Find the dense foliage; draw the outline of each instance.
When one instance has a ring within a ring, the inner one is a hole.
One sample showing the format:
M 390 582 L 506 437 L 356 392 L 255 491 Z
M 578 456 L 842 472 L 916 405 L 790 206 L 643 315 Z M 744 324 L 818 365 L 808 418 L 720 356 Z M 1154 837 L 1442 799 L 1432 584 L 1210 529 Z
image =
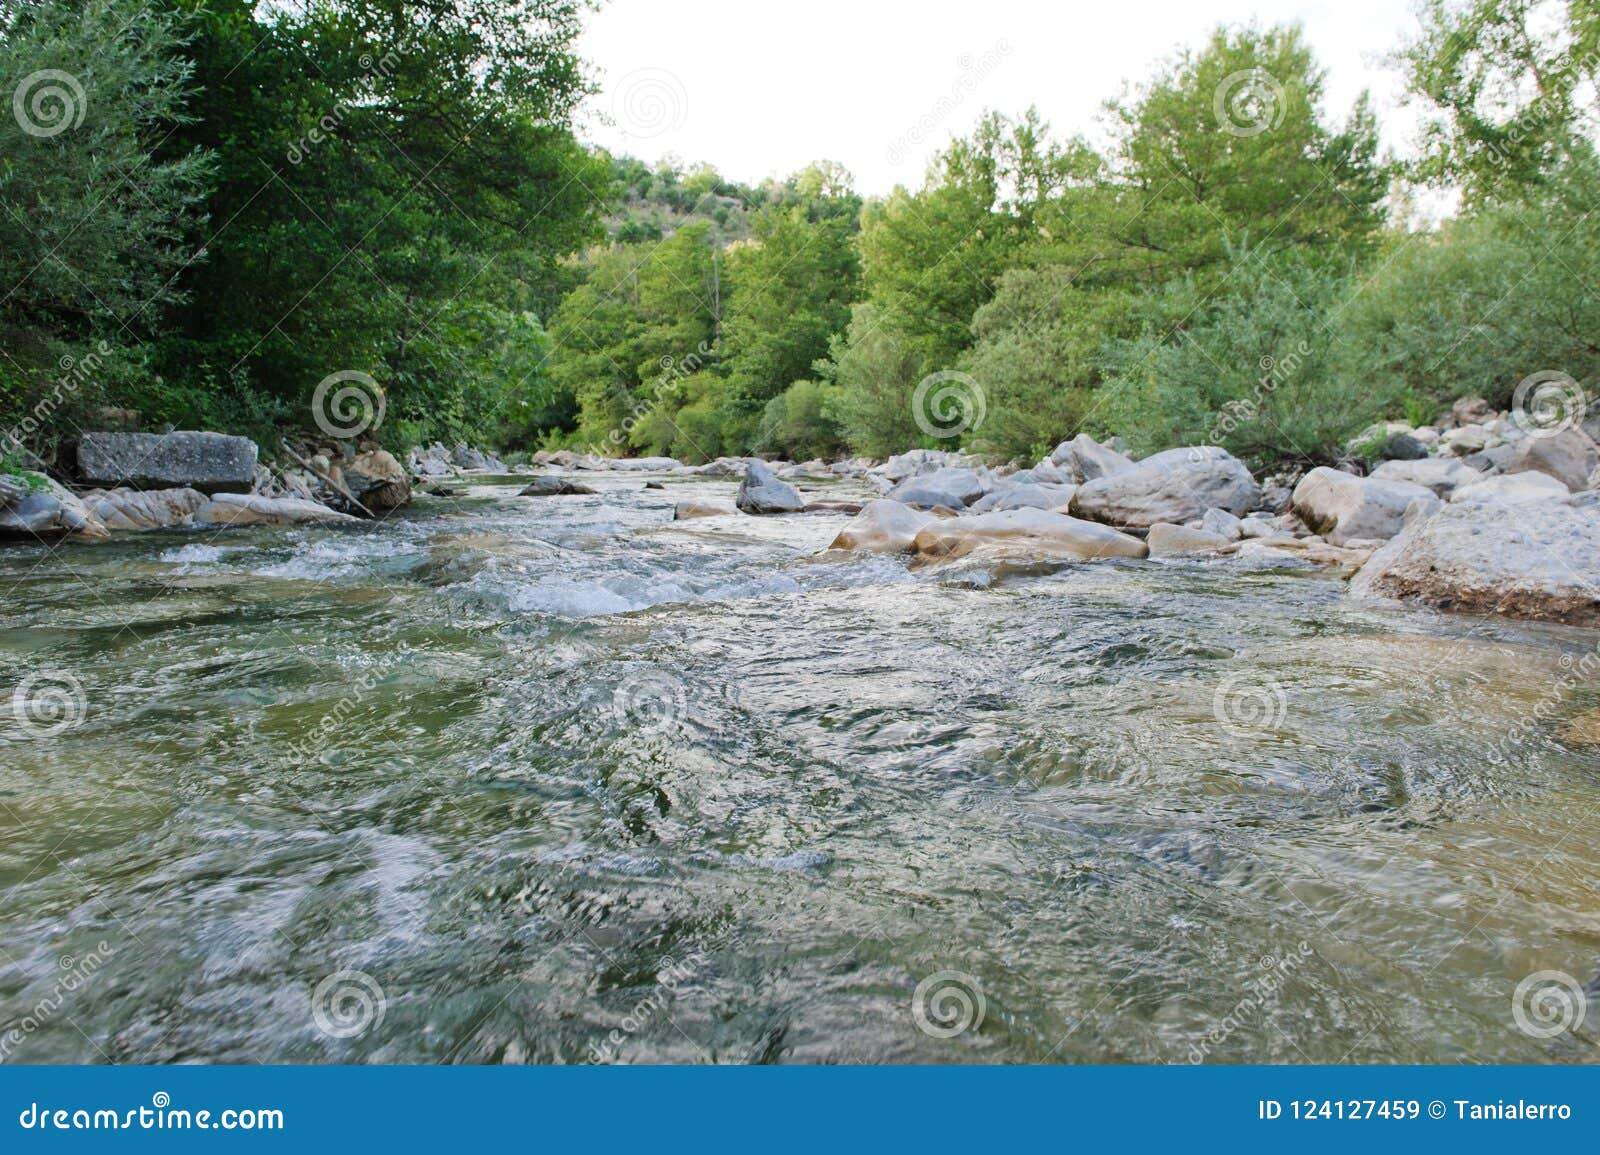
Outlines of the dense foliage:
M 1378 155 L 1378 125 L 1364 98 L 1341 116 L 1325 109 L 1322 74 L 1298 28 L 1221 30 L 1106 107 L 1103 144 L 1055 137 L 1037 114 L 989 115 L 934 157 L 922 186 L 863 201 L 840 166 L 820 161 L 786 178 L 741 185 L 711 167 L 606 156 L 576 141 L 569 120 L 588 88 L 573 48 L 582 8 L 569 0 L 343 0 L 271 5 L 239 0 L 0 0 L 0 84 L 36 124 L 0 138 L 0 421 L 36 452 L 112 405 L 161 422 L 272 434 L 312 422 L 311 393 L 329 373 L 359 370 L 381 384 L 389 443 L 462 438 L 508 448 L 572 446 L 608 453 L 839 455 L 958 445 L 1000 459 L 1031 460 L 1074 432 L 1118 433 L 1141 451 L 1206 440 L 1259 462 L 1326 459 L 1370 419 L 1421 413 L 1470 392 L 1504 404 L 1519 378 L 1549 368 L 1593 381 L 1600 247 L 1594 101 L 1600 10 L 1593 0 L 1429 0 L 1421 35 L 1395 55 L 1429 120 L 1424 155 L 1408 168 Z M 1425 188 L 1462 194 L 1462 212 L 1439 228 L 1418 226 L 1403 209 Z M 929 420 L 929 381 L 964 392 L 959 422 Z

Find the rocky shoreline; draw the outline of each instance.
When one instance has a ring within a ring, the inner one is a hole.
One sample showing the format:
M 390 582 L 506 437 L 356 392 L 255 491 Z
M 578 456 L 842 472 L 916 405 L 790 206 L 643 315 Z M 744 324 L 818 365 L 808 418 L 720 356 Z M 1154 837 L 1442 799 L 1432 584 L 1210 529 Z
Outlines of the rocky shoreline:
M 852 515 L 828 549 L 896 554 L 919 566 L 961 560 L 1211 559 L 1328 568 L 1351 580 L 1352 595 L 1600 628 L 1600 449 L 1589 427 L 1527 428 L 1476 399 L 1459 402 L 1431 426 L 1377 425 L 1354 440 L 1340 465 L 1255 478 L 1244 463 L 1215 446 L 1173 448 L 1139 460 L 1081 433 L 1029 468 L 993 467 L 962 453 L 919 449 L 889 459 L 791 463 L 727 457 L 694 467 L 669 458 L 610 459 L 562 451 L 534 455 L 535 474 L 520 496 L 557 499 L 595 493 L 581 478 L 585 473 L 632 473 L 741 481 L 733 505 L 697 500 L 676 503 L 675 519 L 827 513 Z M 76 446 L 78 493 L 43 473 L 0 476 L 0 537 L 95 541 L 129 530 L 355 522 L 405 506 L 416 490 L 438 493 L 441 479 L 529 471 L 467 446 L 417 448 L 404 464 L 372 442 L 283 446 L 289 464 L 271 470 L 248 439 L 213 433 L 176 432 L 164 434 L 88 433 Z M 860 502 L 807 500 L 800 487 L 850 482 L 878 495 Z

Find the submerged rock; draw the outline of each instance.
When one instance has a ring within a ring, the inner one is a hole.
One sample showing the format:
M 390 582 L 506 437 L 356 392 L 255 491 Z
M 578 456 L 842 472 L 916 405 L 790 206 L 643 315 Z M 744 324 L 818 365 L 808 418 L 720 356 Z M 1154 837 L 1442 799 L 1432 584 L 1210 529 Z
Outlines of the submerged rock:
M 913 549 L 923 559 L 948 560 L 962 557 L 981 549 L 1007 556 L 1045 559 L 1066 558 L 1147 557 L 1146 543 L 1107 526 L 1058 513 L 1026 508 L 957 518 L 935 520 L 920 530 L 913 539 Z
M 936 518 L 894 500 L 878 499 L 867 503 L 851 522 L 843 528 L 830 545 L 830 549 L 858 550 L 876 552 L 909 552 L 917 534 Z
M 759 515 L 799 512 L 806 504 L 793 486 L 779 479 L 763 461 L 752 460 L 748 465 L 736 499 L 737 508 L 744 513 Z
M 1375 554 L 1352 582 L 1352 593 L 1361 597 L 1381 596 L 1416 599 L 1441 608 L 1486 612 L 1585 626 L 1600 625 L 1600 494 L 1586 493 L 1561 498 L 1515 503 L 1452 503 L 1431 517 L 1416 522 Z
M 211 432 L 180 431 L 165 434 L 94 432 L 82 433 L 77 450 L 78 472 L 87 483 L 104 487 L 127 486 L 142 488 L 190 487 L 205 493 L 248 493 L 254 484 L 258 452 L 256 444 L 247 438 Z
M 1239 515 L 1258 507 L 1262 493 L 1246 466 L 1221 448 L 1208 446 L 1167 450 L 1139 462 L 1132 468 L 1086 482 L 1078 490 L 1070 506 L 1075 515 L 1118 526 L 1147 527 L 1162 522 L 1179 525 L 1202 517 L 1208 509 L 1217 508 Z

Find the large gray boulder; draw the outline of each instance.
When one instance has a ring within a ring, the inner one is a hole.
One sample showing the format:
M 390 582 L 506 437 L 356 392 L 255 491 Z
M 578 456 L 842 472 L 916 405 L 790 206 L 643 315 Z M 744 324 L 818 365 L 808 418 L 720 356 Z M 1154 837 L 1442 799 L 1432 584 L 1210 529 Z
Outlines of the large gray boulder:
M 1050 455 L 1049 462 L 1067 473 L 1071 482 L 1080 483 L 1114 475 L 1134 468 L 1136 462 L 1117 451 L 1100 444 L 1086 434 L 1079 434 L 1070 441 L 1061 443 Z
M 207 503 L 207 496 L 197 490 L 185 487 L 149 490 L 137 490 L 126 488 L 93 491 L 82 496 L 85 506 L 110 530 L 143 530 L 169 528 L 185 524 L 194 513 Z
M 934 520 L 917 533 L 912 544 L 916 554 L 927 560 L 953 560 L 981 550 L 987 555 L 1028 560 L 1089 559 L 1115 557 L 1144 558 L 1149 552 L 1144 542 L 1103 525 L 1052 512 L 1027 508 L 979 515 Z
M 753 459 L 748 465 L 735 503 L 739 510 L 748 514 L 775 514 L 797 512 L 803 509 L 805 502 L 794 487 L 778 478 L 764 462 Z
M 44 475 L 35 473 L 22 475 L 9 480 L 0 496 L 0 539 L 57 539 L 69 536 L 89 540 L 99 540 L 109 536 L 106 527 L 85 503 L 69 491 Z
M 867 503 L 851 522 L 846 525 L 834 539 L 828 548 L 875 552 L 900 553 L 910 551 L 918 533 L 935 519 L 930 515 L 913 509 L 899 502 L 887 499 L 879 499 Z
M 928 508 L 943 506 L 959 510 L 975 502 L 985 494 L 987 485 L 974 469 L 956 467 L 944 467 L 932 473 L 913 477 L 899 484 L 887 494 L 888 498 L 906 505 Z
M 77 451 L 78 472 L 87 483 L 103 487 L 128 486 L 142 489 L 188 487 L 207 493 L 249 493 L 254 483 L 258 452 L 256 444 L 248 438 L 211 432 L 182 431 L 163 434 L 114 432 L 87 432 L 81 435 Z
M 1516 474 L 1500 475 L 1484 478 L 1455 490 L 1450 497 L 1451 504 L 1517 504 L 1529 501 L 1542 501 L 1565 496 L 1569 491 L 1561 481 L 1544 473 L 1530 471 Z
M 1505 470 L 1508 474 L 1530 471 L 1542 472 L 1559 480 L 1572 492 L 1586 489 L 1589 476 L 1600 463 L 1600 447 L 1580 428 L 1572 427 L 1552 435 L 1530 435 L 1519 442 L 1513 455 Z
M 1424 497 L 1430 504 L 1438 502 L 1433 490 L 1411 482 L 1358 477 L 1326 467 L 1318 467 L 1309 472 L 1294 489 L 1291 509 L 1309 528 L 1337 547 L 1351 541 L 1388 541 L 1404 528 L 1406 511 L 1413 501 Z
M 1074 515 L 1114 525 L 1145 527 L 1161 522 L 1180 524 L 1200 518 L 1212 507 L 1240 515 L 1258 507 L 1263 494 L 1245 465 L 1220 447 L 1174 448 L 1140 461 L 1132 468 L 1083 483 L 1074 496 L 1070 508 Z
M 1036 508 L 1048 510 L 1066 510 L 1077 489 L 1075 485 L 1026 483 L 1010 485 L 987 493 L 970 507 L 972 513 L 979 513 L 1020 508 Z
M 1517 503 L 1452 503 L 1428 519 L 1418 521 L 1378 551 L 1354 579 L 1350 590 L 1355 596 L 1411 598 L 1442 608 L 1483 612 L 1590 627 L 1600 624 L 1600 494 L 1586 494 Z
M 1476 483 L 1483 479 L 1483 475 L 1462 460 L 1453 458 L 1426 458 L 1414 460 L 1386 460 L 1372 471 L 1371 477 L 1384 481 L 1398 481 L 1421 485 L 1433 491 L 1439 498 L 1447 500 L 1457 487 Z

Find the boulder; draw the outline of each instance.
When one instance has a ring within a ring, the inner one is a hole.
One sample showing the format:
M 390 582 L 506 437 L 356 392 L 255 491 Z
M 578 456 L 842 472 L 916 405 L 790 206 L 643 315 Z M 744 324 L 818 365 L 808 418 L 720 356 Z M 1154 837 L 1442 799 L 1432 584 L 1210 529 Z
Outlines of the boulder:
M 1587 488 L 1589 475 L 1600 463 L 1600 449 L 1581 428 L 1572 427 L 1550 435 L 1531 435 L 1519 442 L 1505 470 L 1509 474 L 1531 471 L 1545 473 L 1562 482 L 1571 491 L 1576 492 Z
M 373 449 L 358 455 L 343 468 L 343 483 L 361 503 L 375 513 L 402 507 L 411 501 L 411 489 L 408 477 L 398 461 L 387 450 Z
M 1020 508 L 1036 508 L 1050 510 L 1066 509 L 1078 487 L 1071 485 L 1024 483 L 997 489 L 983 496 L 969 508 L 974 513 Z
M 924 559 L 947 560 L 963 557 L 977 550 L 1031 559 L 1128 557 L 1141 559 L 1149 554 L 1146 543 L 1101 524 L 1051 512 L 1030 508 L 932 521 L 915 535 L 912 545 L 916 553 Z
M 748 463 L 745 476 L 739 488 L 736 504 L 739 511 L 757 515 L 799 512 L 806 504 L 793 486 L 779 479 L 763 461 L 753 460 Z
M 257 495 L 223 493 L 216 495 L 193 514 L 193 524 L 204 527 L 263 525 L 279 526 L 323 522 L 356 522 L 357 518 L 338 512 L 316 502 L 293 498 L 268 498 Z
M 88 483 L 101 487 L 130 486 L 142 489 L 188 487 L 207 493 L 248 493 L 254 483 L 258 452 L 256 444 L 247 438 L 211 432 L 182 431 L 163 434 L 119 432 L 87 432 L 81 435 L 77 449 L 78 474 Z
M 519 491 L 518 496 L 541 497 L 586 495 L 592 495 L 597 492 L 588 486 L 563 478 L 552 476 L 540 476 L 535 478 Z
M 674 509 L 674 521 L 680 521 L 708 517 L 731 515 L 736 512 L 733 508 L 712 503 L 689 501 L 677 502 Z
M 1409 482 L 1357 477 L 1326 467 L 1318 467 L 1309 472 L 1295 488 L 1292 501 L 1293 512 L 1313 531 L 1335 546 L 1358 539 L 1387 541 L 1402 530 L 1407 509 L 1418 497 L 1438 501 L 1431 489 Z
M 190 517 L 208 501 L 206 495 L 191 488 L 178 488 L 141 491 L 127 488 L 118 488 L 111 490 L 97 490 L 83 496 L 84 505 L 110 530 L 143 530 L 168 528 L 187 523 Z
M 1131 459 L 1113 449 L 1100 444 L 1086 434 L 1080 434 L 1070 441 L 1058 445 L 1048 459 L 1051 464 L 1063 470 L 1071 482 L 1080 483 L 1114 475 L 1133 468 L 1135 464 Z
M 1240 518 L 1225 510 L 1213 508 L 1207 510 L 1201 522 L 1200 528 L 1207 532 L 1220 536 L 1231 541 L 1238 540 L 1244 536 L 1243 523 Z
M 1352 593 L 1359 597 L 1392 597 L 1416 599 L 1441 608 L 1483 612 L 1590 627 L 1600 626 L 1600 588 L 1592 579 L 1600 570 L 1600 494 L 1587 493 L 1521 503 L 1451 503 L 1434 516 L 1415 523 L 1377 552 L 1352 582 Z
M 86 540 L 100 540 L 109 536 L 106 526 L 84 502 L 65 488 L 41 473 L 20 474 L 8 482 L 0 508 L 0 539 L 55 539 L 69 536 Z
M 488 459 L 482 452 L 463 443 L 458 443 L 451 453 L 450 462 L 456 469 L 471 470 L 482 470 L 488 468 Z
M 972 504 L 984 495 L 987 487 L 976 471 L 966 468 L 946 467 L 929 474 L 916 476 L 901 483 L 888 493 L 888 498 L 907 505 L 929 508 L 941 506 L 960 509 Z
M 1072 500 L 1072 514 L 1110 524 L 1144 528 L 1160 522 L 1179 524 L 1202 517 L 1209 508 L 1220 508 L 1239 515 L 1257 507 L 1263 495 L 1246 466 L 1220 447 L 1175 448 L 1142 460 L 1132 468 L 1083 483 Z
M 1158 523 L 1150 528 L 1146 541 L 1150 557 L 1192 555 L 1213 552 L 1232 543 L 1233 539 L 1201 529 L 1195 529 L 1164 523 Z
M 1371 477 L 1384 481 L 1400 481 L 1423 486 L 1431 490 L 1441 499 L 1447 499 L 1458 486 L 1471 484 L 1482 480 L 1482 475 L 1463 461 L 1450 458 L 1425 458 L 1414 460 L 1387 460 L 1373 470 Z
M 840 531 L 828 548 L 892 553 L 910 552 L 917 534 L 935 519 L 930 515 L 893 500 L 879 499 L 867 503 L 856 517 Z
M 1481 504 L 1504 503 L 1516 504 L 1528 501 L 1541 501 L 1564 496 L 1569 492 L 1562 482 L 1542 472 L 1525 472 L 1484 478 L 1455 490 L 1450 497 L 1451 504 Z
M 1486 400 L 1480 397 L 1466 397 L 1453 402 L 1450 414 L 1458 425 L 1478 424 L 1492 419 L 1496 413 Z
M 1375 455 L 1379 461 L 1412 461 L 1424 459 L 1429 456 L 1428 447 L 1409 432 L 1391 434 L 1379 446 Z

